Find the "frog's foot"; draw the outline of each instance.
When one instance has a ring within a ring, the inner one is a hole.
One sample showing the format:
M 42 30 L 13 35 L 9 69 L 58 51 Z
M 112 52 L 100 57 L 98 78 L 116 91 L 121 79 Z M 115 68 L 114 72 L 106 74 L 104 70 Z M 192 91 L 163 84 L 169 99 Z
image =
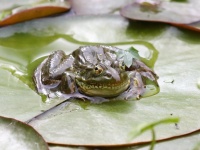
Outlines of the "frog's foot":
M 55 51 L 51 54 L 48 56 L 45 66 L 46 64 L 46 67 L 42 68 L 44 73 L 45 72 L 46 72 L 48 76 L 46 77 L 50 77 L 53 78 L 60 75 L 64 72 L 66 68 L 70 68 L 68 67 L 70 66 L 65 64 L 66 62 L 66 56 L 64 52 L 65 51 L 60 50 L 56 50 L 58 51 Z M 69 62 L 67 63 L 69 64 Z
M 72 87 L 71 89 L 67 89 L 66 92 L 73 92 L 73 88 L 72 81 L 73 80 L 72 77 L 62 77 L 65 76 L 73 76 L 70 74 L 65 73 L 67 69 L 70 70 L 74 61 L 74 58 L 69 56 L 66 56 L 64 52 L 60 50 L 54 52 L 41 63 L 37 68 L 34 73 L 34 74 L 33 78 L 38 92 L 39 93 L 46 95 L 47 95 L 52 91 L 54 91 L 59 87 L 62 80 L 67 81 L 71 86 L 69 87 Z M 60 90 L 64 90 L 66 89 L 62 89 Z

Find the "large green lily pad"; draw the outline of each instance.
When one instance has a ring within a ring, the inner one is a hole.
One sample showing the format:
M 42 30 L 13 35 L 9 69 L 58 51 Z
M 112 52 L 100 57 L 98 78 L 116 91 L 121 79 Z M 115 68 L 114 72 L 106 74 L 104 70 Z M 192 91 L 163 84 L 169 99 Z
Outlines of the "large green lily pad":
M 1 131 L 0 138 L 1 149 L 6 149 L 4 150 L 12 149 L 29 150 L 33 149 L 38 150 L 48 150 L 48 148 L 47 144 L 41 136 L 40 134 L 39 134 L 30 126 L 21 122 L 10 118 L 0 117 L 0 127 Z
M 6 84 L 10 78 L 17 80 L 17 78 L 11 76 L 5 75 L 0 83 L 5 90 L 1 95 L 8 96 L 9 101 L 2 98 L 0 102 L 4 102 L 4 107 L 0 108 L 2 115 L 9 116 L 25 121 L 44 109 L 56 104 L 59 100 L 52 101 L 45 104 L 41 99 L 34 91 L 31 84 L 31 74 L 33 70 L 45 56 L 54 50 L 61 49 L 68 53 L 82 45 L 102 43 L 119 47 L 125 49 L 134 45 L 140 50 L 146 49 L 141 45 L 152 43 L 159 52 L 159 56 L 156 62 L 154 69 L 159 76 L 160 93 L 154 96 L 144 98 L 139 101 L 119 101 L 100 104 L 89 104 L 86 102 L 73 101 L 67 106 L 56 113 L 38 120 L 30 124 L 43 135 L 46 141 L 55 144 L 59 143 L 69 145 L 105 145 L 136 144 L 147 141 L 151 141 L 151 136 L 150 132 L 144 134 L 135 139 L 131 140 L 129 138 L 130 131 L 137 130 L 140 125 L 144 123 L 150 123 L 168 117 L 180 117 L 181 122 L 177 125 L 173 124 L 164 125 L 156 127 L 155 131 L 158 139 L 164 139 L 191 132 L 200 128 L 199 123 L 199 90 L 197 86 L 197 80 L 200 74 L 198 63 L 198 58 L 200 57 L 199 48 L 199 35 L 194 33 L 188 33 L 166 25 L 158 24 L 160 26 L 155 26 L 151 23 L 149 29 L 145 29 L 146 24 L 131 22 L 119 16 L 103 16 L 93 16 L 77 17 L 61 16 L 54 18 L 41 19 L 0 29 L 0 52 L 2 53 L 0 63 L 2 67 L 13 66 L 9 70 L 16 70 L 19 72 L 13 72 L 13 75 L 20 78 L 25 84 L 20 81 L 20 84 L 15 85 L 17 90 L 12 86 Z M 25 90 L 23 94 L 18 91 L 21 85 Z M 13 95 L 9 97 L 9 91 L 13 91 Z M 31 88 L 26 87 L 27 82 Z M 26 103 L 26 99 L 31 101 Z

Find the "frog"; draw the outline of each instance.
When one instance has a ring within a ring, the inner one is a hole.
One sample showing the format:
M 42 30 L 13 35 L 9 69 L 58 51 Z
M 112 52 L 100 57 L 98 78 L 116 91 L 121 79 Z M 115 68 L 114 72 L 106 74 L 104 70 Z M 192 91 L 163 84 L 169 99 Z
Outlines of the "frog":
M 81 46 L 69 54 L 65 54 L 64 50 L 57 50 L 52 53 L 46 58 L 41 62 L 34 72 L 33 79 L 36 89 L 39 94 L 45 95 L 50 98 L 54 98 L 57 97 L 61 99 L 68 99 L 75 98 L 79 99 L 88 100 L 94 103 L 100 103 L 112 100 L 119 100 L 140 99 L 146 90 L 146 80 L 150 80 L 158 85 L 158 77 L 156 73 L 149 67 L 144 63 L 136 58 L 132 58 L 131 66 L 127 66 L 124 61 L 124 57 L 119 55 L 120 51 L 121 52 L 125 50 L 112 46 L 102 45 L 89 45 L 87 46 Z

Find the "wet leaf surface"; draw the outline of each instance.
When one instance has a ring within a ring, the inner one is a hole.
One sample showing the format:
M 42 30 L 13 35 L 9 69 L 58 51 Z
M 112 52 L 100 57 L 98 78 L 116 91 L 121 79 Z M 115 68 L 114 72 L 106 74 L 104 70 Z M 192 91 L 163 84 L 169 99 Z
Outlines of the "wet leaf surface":
M 1 149 L 14 149 L 27 150 L 31 149 L 40 150 L 48 150 L 48 148 L 47 144 L 39 133 L 38 133 L 30 126 L 14 119 L 2 117 L 0 117 L 0 139 Z

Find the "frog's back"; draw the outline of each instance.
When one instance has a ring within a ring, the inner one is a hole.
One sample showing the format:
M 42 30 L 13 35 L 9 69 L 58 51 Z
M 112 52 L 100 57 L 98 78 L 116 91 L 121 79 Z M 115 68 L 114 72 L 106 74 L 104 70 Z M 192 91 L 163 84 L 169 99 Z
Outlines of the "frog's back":
M 74 51 L 72 54 L 74 58 L 83 64 L 92 64 L 94 65 L 98 63 L 98 62 L 113 61 L 114 61 L 119 58 L 117 58 L 117 53 L 122 50 L 120 49 L 115 47 L 109 46 L 98 45 L 96 46 L 83 46 Z

